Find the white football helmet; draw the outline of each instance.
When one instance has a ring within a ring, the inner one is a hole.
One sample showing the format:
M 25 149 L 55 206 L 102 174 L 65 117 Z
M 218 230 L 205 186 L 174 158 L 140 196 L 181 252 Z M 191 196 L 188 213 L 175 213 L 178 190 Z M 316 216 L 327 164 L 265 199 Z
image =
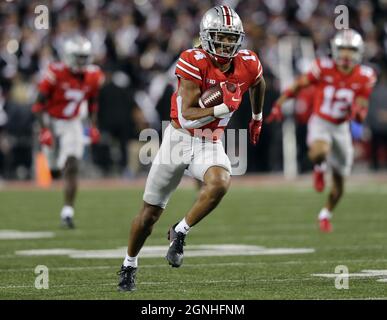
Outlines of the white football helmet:
M 86 66 L 92 62 L 92 46 L 90 41 L 86 38 L 82 36 L 76 36 L 69 39 L 64 43 L 62 57 L 65 64 L 74 72 L 82 72 Z
M 242 44 L 245 34 L 241 20 L 238 14 L 230 7 L 221 5 L 222 6 L 217 6 L 210 9 L 204 14 L 200 24 L 200 39 L 202 48 L 213 56 L 227 59 L 230 59 L 236 56 Z M 219 41 L 218 34 L 226 34 L 235 35 L 236 41 L 234 42 L 225 42 Z
M 336 61 L 339 59 L 339 50 L 342 48 L 347 48 L 355 50 L 353 57 L 354 63 L 358 64 L 362 61 L 364 50 L 364 43 L 361 35 L 356 31 L 352 29 L 345 29 L 337 32 L 331 42 L 331 47 L 333 59 Z

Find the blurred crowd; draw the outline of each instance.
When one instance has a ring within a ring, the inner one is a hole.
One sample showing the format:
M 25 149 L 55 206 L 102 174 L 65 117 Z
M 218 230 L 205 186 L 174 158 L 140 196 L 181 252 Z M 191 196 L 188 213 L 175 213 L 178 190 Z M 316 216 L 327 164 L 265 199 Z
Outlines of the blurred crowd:
M 371 109 L 367 124 L 363 131 L 357 156 L 368 162 L 371 169 L 378 169 L 387 163 L 387 82 L 385 73 L 387 68 L 387 0 L 364 1 L 360 0 L 337 1 L 311 0 L 232 0 L 228 1 L 170 0 L 54 0 L 48 1 L 8 0 L 0 2 L 0 177 L 11 179 L 31 179 L 34 150 L 37 146 L 34 137 L 34 119 L 30 108 L 36 97 L 36 85 L 48 63 L 60 59 L 61 47 L 65 39 L 79 33 L 88 37 L 93 44 L 94 62 L 102 67 L 106 75 L 106 81 L 101 93 L 99 121 L 103 137 L 102 143 L 91 151 L 86 163 L 107 175 L 116 174 L 134 175 L 140 169 L 134 164 L 138 148 L 135 143 L 142 128 L 150 126 L 160 130 L 160 120 L 169 120 L 169 107 L 170 95 L 175 90 L 174 64 L 180 52 L 197 44 L 200 20 L 204 12 L 214 5 L 221 3 L 234 7 L 242 19 L 246 34 L 244 46 L 257 52 L 263 64 L 265 77 L 268 85 L 264 111 L 267 115 L 280 90 L 278 43 L 283 36 L 292 35 L 313 40 L 316 56 L 330 54 L 329 41 L 334 34 L 335 6 L 345 4 L 349 9 L 350 26 L 362 34 L 365 41 L 365 62 L 374 67 L 380 77 L 371 101 Z M 260 143 L 257 148 L 248 147 L 249 171 L 269 172 L 282 170 L 282 156 L 280 124 L 265 125 Z M 305 157 L 304 124 L 300 124 L 297 132 L 301 132 L 298 142 L 299 171 L 306 171 L 311 168 Z M 39 5 L 46 5 L 49 9 L 49 29 L 37 30 L 34 23 L 37 16 L 34 9 Z M 230 126 L 237 128 L 246 128 L 251 113 L 246 111 L 238 113 Z M 248 99 L 244 99 L 244 110 L 249 110 Z M 132 110 L 142 110 L 142 115 L 137 114 Z

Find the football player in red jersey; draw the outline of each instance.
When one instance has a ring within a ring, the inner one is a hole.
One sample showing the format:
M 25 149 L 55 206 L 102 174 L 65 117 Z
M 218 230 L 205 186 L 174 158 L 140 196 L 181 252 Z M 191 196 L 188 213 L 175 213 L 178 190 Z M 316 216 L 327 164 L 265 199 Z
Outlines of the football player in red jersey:
M 332 169 L 333 184 L 326 203 L 319 213 L 319 224 L 321 232 L 332 232 L 331 222 L 332 212 L 343 194 L 345 177 L 350 173 L 353 160 L 353 149 L 349 125 L 349 120 L 364 122 L 368 108 L 368 99 L 376 80 L 376 75 L 372 68 L 361 64 L 364 48 L 364 44 L 361 35 L 352 29 L 337 32 L 331 43 L 333 59 L 325 57 L 318 59 L 313 64 L 310 72 L 303 75 L 280 96 L 267 119 L 268 122 L 282 119 L 281 105 L 287 100 L 296 96 L 300 89 L 315 84 L 314 111 L 308 122 L 308 132 L 307 143 L 309 147 L 309 158 L 314 164 L 314 185 L 316 190 L 320 192 L 325 188 L 324 173 L 328 163 Z
M 252 113 L 252 118 L 249 124 L 250 140 L 254 145 L 258 142 L 262 123 L 262 111 L 265 87 L 261 64 L 256 54 L 249 50 L 240 50 L 244 35 L 242 23 L 236 12 L 228 6 L 217 6 L 207 11 L 201 20 L 200 29 L 201 47 L 183 51 L 176 64 L 175 73 L 178 79 L 178 89 L 171 97 L 171 123 L 165 131 L 162 144 L 154 160 L 148 176 L 143 197 L 144 205 L 132 223 L 128 246 L 127 255 L 121 268 L 118 289 L 124 291 L 131 291 L 135 289 L 135 277 L 137 269 L 137 256 L 152 228 L 164 210 L 171 195 L 179 183 L 186 169 L 194 178 L 204 181 L 200 193 L 195 203 L 182 220 L 169 229 L 168 236 L 170 245 L 166 258 L 172 267 L 180 267 L 182 263 L 184 241 L 188 231 L 214 209 L 228 190 L 230 183 L 231 164 L 219 139 L 233 113 L 238 109 L 242 99 L 242 94 L 249 90 Z M 216 84 L 221 84 L 224 102 L 213 107 L 202 108 L 199 104 L 199 99 L 204 91 Z M 230 92 L 225 82 L 235 83 L 236 92 Z
M 63 171 L 64 185 L 64 205 L 61 211 L 61 219 L 63 227 L 74 228 L 74 204 L 77 188 L 78 161 L 82 158 L 84 147 L 83 131 L 80 110 L 81 104 L 87 101 L 91 125 L 89 133 L 91 143 L 97 143 L 101 137 L 96 125 L 97 96 L 104 77 L 99 67 L 91 64 L 92 56 L 91 52 L 92 48 L 89 40 L 81 36 L 77 36 L 66 41 L 63 50 L 63 62 L 56 62 L 50 64 L 38 86 L 39 95 L 36 102 L 33 106 L 33 111 L 37 116 L 40 127 L 39 141 L 47 153 L 49 148 L 57 150 L 58 154 L 55 166 Z

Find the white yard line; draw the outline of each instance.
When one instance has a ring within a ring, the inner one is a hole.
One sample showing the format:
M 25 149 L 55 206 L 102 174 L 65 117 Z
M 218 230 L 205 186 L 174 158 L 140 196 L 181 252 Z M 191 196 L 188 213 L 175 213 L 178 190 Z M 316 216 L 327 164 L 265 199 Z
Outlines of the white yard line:
M 198 257 L 233 256 L 269 255 L 272 255 L 307 254 L 316 252 L 311 248 L 267 248 L 262 246 L 233 244 L 213 244 L 211 245 L 191 245 L 187 247 L 186 253 L 186 257 Z M 68 256 L 75 259 L 86 259 L 90 258 L 99 259 L 104 259 L 108 258 L 113 259 L 120 259 L 125 255 L 126 247 L 118 247 L 120 248 L 93 250 L 83 250 L 67 248 L 36 249 L 16 251 L 15 254 L 22 256 Z M 141 258 L 160 258 L 165 256 L 168 246 L 164 245 L 165 246 L 147 246 L 143 247 L 140 253 Z
M 156 285 L 167 285 L 175 286 L 178 284 L 200 284 L 207 285 L 205 284 L 224 283 L 249 283 L 247 284 L 262 282 L 280 282 L 307 281 L 316 280 L 315 278 L 309 277 L 305 277 L 303 278 L 295 278 L 273 279 L 255 279 L 233 280 L 219 280 L 197 281 L 174 281 L 173 283 L 169 281 L 152 281 L 138 282 L 138 285 L 147 285 L 151 286 Z M 50 285 L 49 288 L 74 287 L 86 287 L 111 286 L 116 287 L 118 283 L 114 282 L 115 283 L 103 283 L 97 284 L 93 283 L 75 284 Z M 7 286 L 0 286 L 0 289 L 11 289 L 28 288 L 35 289 L 35 287 L 31 285 L 11 285 Z
M 184 263 L 184 268 L 220 267 L 241 266 L 256 266 L 261 265 L 263 266 L 277 264 L 275 265 L 297 264 L 295 265 L 308 263 L 309 264 L 324 264 L 361 263 L 371 263 L 380 262 L 382 263 L 387 262 L 387 259 L 375 259 L 371 260 L 367 259 L 346 259 L 342 260 L 291 260 L 287 261 L 255 262 L 236 262 L 214 263 L 185 264 Z M 119 269 L 120 265 L 100 265 L 98 266 L 72 267 L 49 267 L 48 265 L 50 271 L 73 271 L 92 270 Z M 34 272 L 35 266 L 29 268 L 22 268 L 0 269 L 0 273 L 11 272 Z M 159 268 L 170 268 L 167 263 L 163 263 L 163 264 L 145 265 L 140 264 L 139 269 Z
M 30 231 L 10 230 L 0 230 L 0 240 L 23 240 L 36 239 L 51 238 L 55 237 L 55 233 L 50 231 Z
M 244 283 L 248 284 L 255 283 L 261 283 L 286 282 L 315 281 L 319 279 L 312 277 L 301 277 L 299 278 L 288 278 L 270 279 L 266 278 L 250 279 L 240 279 L 216 280 L 194 281 L 172 281 L 174 282 L 166 281 L 145 281 L 136 283 L 140 286 L 144 285 L 149 286 L 155 286 L 159 285 L 168 286 L 175 286 L 181 284 L 187 285 L 188 284 L 204 284 L 202 285 L 221 283 Z M 74 287 L 90 287 L 109 286 L 116 287 L 118 283 L 114 282 L 115 283 L 94 283 L 68 284 L 54 285 L 50 284 L 49 288 Z M 35 287 L 31 285 L 11 285 L 7 286 L 0 286 L 0 289 L 11 289 L 28 288 L 35 289 Z M 360 280 L 365 280 L 363 279 L 357 279 Z

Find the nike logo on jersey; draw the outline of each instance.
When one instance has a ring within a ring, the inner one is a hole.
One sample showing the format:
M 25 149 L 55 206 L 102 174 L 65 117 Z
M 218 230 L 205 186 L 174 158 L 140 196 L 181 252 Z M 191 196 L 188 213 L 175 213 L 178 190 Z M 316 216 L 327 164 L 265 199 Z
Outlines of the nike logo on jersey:
M 237 102 L 241 100 L 242 99 L 236 99 L 233 97 L 230 99 L 235 102 Z
M 242 83 L 238 83 L 239 88 L 240 87 L 246 83 L 244 82 Z

